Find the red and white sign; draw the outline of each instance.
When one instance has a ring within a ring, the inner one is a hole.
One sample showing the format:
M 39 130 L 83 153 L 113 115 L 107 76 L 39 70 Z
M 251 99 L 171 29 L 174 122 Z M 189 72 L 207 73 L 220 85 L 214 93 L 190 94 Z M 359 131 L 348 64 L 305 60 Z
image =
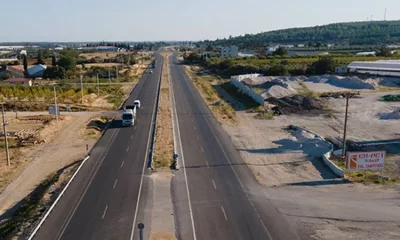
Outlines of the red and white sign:
M 347 152 L 347 169 L 351 171 L 358 170 L 382 170 L 384 167 L 384 163 L 386 152 L 384 151 L 370 151 L 366 152 Z

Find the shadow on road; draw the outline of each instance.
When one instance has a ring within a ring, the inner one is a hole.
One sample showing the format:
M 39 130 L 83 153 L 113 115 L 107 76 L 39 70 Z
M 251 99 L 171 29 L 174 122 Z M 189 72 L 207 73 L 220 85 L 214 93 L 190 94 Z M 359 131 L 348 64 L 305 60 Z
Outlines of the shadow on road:
M 287 165 L 298 166 L 303 163 L 307 162 L 310 160 L 306 160 L 302 161 L 288 162 L 277 163 L 259 164 L 248 164 L 244 163 L 236 164 L 217 164 L 203 165 L 199 165 L 187 166 L 184 168 L 188 169 L 192 169 L 214 167 L 220 167 L 239 166 L 264 166 L 283 165 Z
M 287 186 L 316 186 L 333 185 L 349 184 L 353 183 L 351 181 L 344 179 L 332 179 L 328 180 L 321 180 L 304 182 L 300 182 L 285 184 Z

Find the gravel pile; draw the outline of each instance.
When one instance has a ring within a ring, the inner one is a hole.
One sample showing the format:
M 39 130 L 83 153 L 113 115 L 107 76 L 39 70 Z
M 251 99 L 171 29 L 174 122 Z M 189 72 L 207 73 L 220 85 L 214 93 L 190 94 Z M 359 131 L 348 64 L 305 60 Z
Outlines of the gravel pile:
M 324 75 L 320 76 L 314 76 L 307 79 L 306 82 L 321 83 L 329 84 L 337 87 L 351 89 L 374 89 L 378 86 L 379 82 L 379 80 L 372 79 L 364 80 L 354 76 L 352 77 L 344 77 L 332 75 Z
M 314 99 L 309 97 L 305 97 L 296 95 L 297 96 L 279 98 L 273 97 L 268 98 L 266 101 L 270 104 L 275 105 L 272 109 L 275 113 L 280 115 L 284 114 L 299 113 L 305 111 L 317 110 L 321 110 L 323 109 L 323 105 L 321 100 Z

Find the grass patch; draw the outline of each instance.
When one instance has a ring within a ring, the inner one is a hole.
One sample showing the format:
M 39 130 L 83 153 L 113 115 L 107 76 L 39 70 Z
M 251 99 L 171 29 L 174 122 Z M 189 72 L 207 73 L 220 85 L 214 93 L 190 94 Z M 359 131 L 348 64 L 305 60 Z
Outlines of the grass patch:
M 258 113 L 258 114 L 254 116 L 254 118 L 259 119 L 271 120 L 272 119 L 276 116 L 275 114 L 266 112 L 261 112 L 263 113 Z
M 7 239 L 14 235 L 24 222 L 40 215 L 39 207 L 42 203 L 43 198 L 50 186 L 51 186 L 58 181 L 60 174 L 53 174 L 48 177 L 43 181 L 39 185 L 29 196 L 25 198 L 23 203 L 21 205 L 16 211 L 11 218 L 4 221 L 0 224 L 0 239 Z
M 196 87 L 199 91 L 200 94 L 206 102 L 210 107 L 214 114 L 217 119 L 222 120 L 228 121 L 230 123 L 234 123 L 236 120 L 236 113 L 233 107 L 229 103 L 225 102 L 222 96 L 221 97 L 213 84 L 216 80 L 216 77 L 203 73 L 199 71 L 199 67 L 194 68 L 191 65 L 190 69 L 184 68 L 193 82 Z M 218 82 L 222 82 L 221 80 Z
M 348 171 L 345 164 L 346 164 L 344 160 L 343 160 L 338 157 L 331 157 L 331 161 L 344 171 L 345 177 L 352 182 L 368 184 L 367 183 L 381 184 L 400 183 L 400 178 L 389 178 L 391 177 L 381 176 L 381 171 Z M 385 171 L 386 172 L 390 171 L 389 166 L 385 165 L 384 175 L 385 175 Z
M 229 94 L 243 105 L 248 109 L 254 109 L 259 107 L 261 106 L 250 97 L 244 94 L 237 88 L 228 81 L 223 83 L 220 86 Z

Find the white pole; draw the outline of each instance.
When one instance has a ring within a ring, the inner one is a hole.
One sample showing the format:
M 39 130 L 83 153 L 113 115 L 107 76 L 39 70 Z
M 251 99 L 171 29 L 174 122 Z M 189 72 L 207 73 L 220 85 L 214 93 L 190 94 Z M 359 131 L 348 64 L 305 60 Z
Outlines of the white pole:
M 57 104 L 56 89 L 55 85 L 54 87 L 53 85 L 54 97 L 55 109 L 55 113 L 57 122 L 58 124 L 59 117 L 58 119 Z
M 84 103 L 83 96 L 84 96 L 83 89 L 83 84 L 82 79 L 83 81 L 83 77 L 81 74 L 80 78 L 81 92 L 81 97 L 82 105 Z
M 97 72 L 97 95 L 99 95 L 99 77 Z

